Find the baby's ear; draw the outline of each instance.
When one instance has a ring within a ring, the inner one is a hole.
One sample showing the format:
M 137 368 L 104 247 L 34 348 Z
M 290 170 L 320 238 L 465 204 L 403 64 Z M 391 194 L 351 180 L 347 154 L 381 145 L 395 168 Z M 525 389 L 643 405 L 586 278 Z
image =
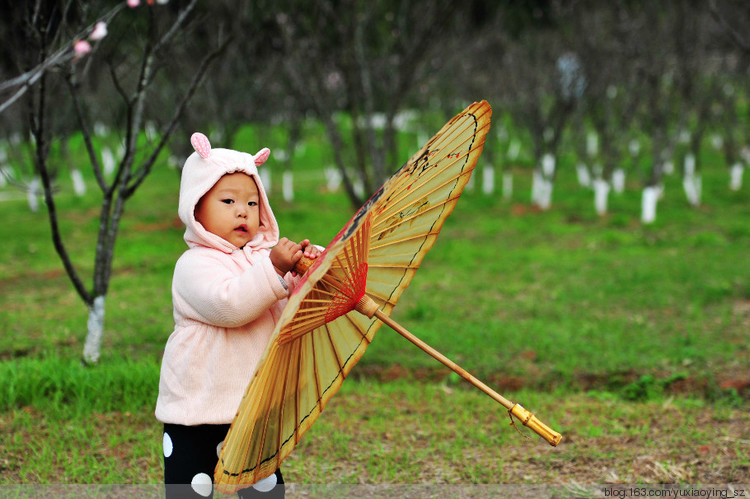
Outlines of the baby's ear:
M 254 155 L 254 160 L 256 167 L 261 165 L 266 162 L 270 154 L 270 150 L 267 148 L 263 148 L 263 149 Z

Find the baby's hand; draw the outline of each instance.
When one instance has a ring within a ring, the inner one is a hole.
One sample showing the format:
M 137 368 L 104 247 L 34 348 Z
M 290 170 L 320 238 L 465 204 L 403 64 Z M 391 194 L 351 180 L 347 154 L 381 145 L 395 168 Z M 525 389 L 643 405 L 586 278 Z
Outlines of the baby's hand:
M 311 244 L 309 240 L 305 239 L 300 244 L 303 251 L 303 257 L 300 261 L 296 263 L 295 267 L 292 271 L 292 275 L 301 275 L 307 272 L 308 269 L 312 266 L 312 262 L 321 255 L 321 250 L 316 246 Z
M 306 258 L 315 259 L 319 257 L 322 251 L 315 245 L 311 244 L 309 240 L 306 239 L 300 243 Z
M 302 245 L 289 240 L 286 238 L 281 238 L 276 246 L 271 250 L 270 257 L 272 263 L 278 274 L 283 276 L 294 268 L 295 265 L 303 255 Z

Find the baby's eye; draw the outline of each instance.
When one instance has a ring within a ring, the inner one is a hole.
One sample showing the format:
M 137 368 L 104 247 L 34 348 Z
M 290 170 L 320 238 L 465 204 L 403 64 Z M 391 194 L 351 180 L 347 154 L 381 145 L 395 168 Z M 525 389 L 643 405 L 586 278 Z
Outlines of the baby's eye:
M 224 199 L 220 201 L 225 204 L 230 204 L 234 203 L 234 200 L 230 199 Z
M 249 203 L 248 201 L 248 206 L 249 206 L 253 207 L 258 205 L 258 203 L 254 201 L 250 201 Z

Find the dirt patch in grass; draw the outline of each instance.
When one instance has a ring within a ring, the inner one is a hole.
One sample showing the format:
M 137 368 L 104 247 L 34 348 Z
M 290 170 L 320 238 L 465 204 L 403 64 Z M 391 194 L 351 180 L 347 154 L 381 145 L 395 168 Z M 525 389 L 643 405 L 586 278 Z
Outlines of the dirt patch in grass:
M 648 391 L 651 395 L 663 396 L 694 397 L 712 400 L 730 397 L 750 401 L 750 363 L 744 366 L 715 372 L 676 375 L 667 371 L 643 372 L 632 370 L 603 373 L 577 372 L 568 377 L 542 372 L 530 364 L 525 371 L 536 371 L 535 376 L 520 376 L 500 371 L 492 373 L 483 380 L 490 386 L 500 392 L 528 389 L 542 391 L 547 391 L 559 388 L 576 391 L 604 391 L 619 393 L 635 390 Z M 439 383 L 450 380 L 452 372 L 442 366 L 408 368 L 396 363 L 386 365 L 362 363 L 350 374 L 353 379 L 387 382 L 402 380 Z M 644 397 L 650 396 L 644 392 Z
M 508 417 L 504 410 L 472 393 L 443 386 L 425 385 L 420 396 L 395 392 L 386 396 L 372 396 L 372 392 L 348 394 L 333 401 L 320 420 L 288 461 L 290 480 L 306 483 L 391 483 L 496 484 L 749 483 L 750 474 L 750 415 L 746 409 L 711 408 L 668 399 L 662 402 L 638 403 L 599 399 L 584 395 L 567 396 L 556 402 L 548 394 L 532 403 L 538 416 L 565 435 L 562 443 L 554 449 L 524 428 L 522 436 L 508 426 Z M 337 442 L 336 432 L 347 432 L 347 438 Z M 384 407 L 390 401 L 391 409 Z
M 638 403 L 591 395 L 557 395 L 526 392 L 506 394 L 535 413 L 565 437 L 558 447 L 551 447 L 519 424 L 522 435 L 510 426 L 506 410 L 479 392 L 442 383 L 397 381 L 389 383 L 349 380 L 282 466 L 289 484 L 574 484 L 750 483 L 750 413 L 746 408 L 710 407 L 699 401 L 668 399 L 657 402 Z M 55 420 L 37 410 L 24 407 L 0 415 L 0 483 L 159 483 L 162 475 L 160 424 L 154 420 L 150 407 L 137 414 L 116 412 Z

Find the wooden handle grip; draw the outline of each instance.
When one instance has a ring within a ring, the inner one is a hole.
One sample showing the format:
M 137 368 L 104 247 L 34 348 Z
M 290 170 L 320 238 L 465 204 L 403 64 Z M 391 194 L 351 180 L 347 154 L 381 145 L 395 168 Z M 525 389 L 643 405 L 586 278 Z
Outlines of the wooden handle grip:
M 304 275 L 309 269 L 313 264 L 316 261 L 303 255 L 299 261 L 294 265 L 293 271 L 300 275 Z
M 510 413 L 518 418 L 523 424 L 531 429 L 553 446 L 557 446 L 562 439 L 562 435 L 552 429 L 542 422 L 530 412 L 518 404 L 516 404 L 511 408 Z

